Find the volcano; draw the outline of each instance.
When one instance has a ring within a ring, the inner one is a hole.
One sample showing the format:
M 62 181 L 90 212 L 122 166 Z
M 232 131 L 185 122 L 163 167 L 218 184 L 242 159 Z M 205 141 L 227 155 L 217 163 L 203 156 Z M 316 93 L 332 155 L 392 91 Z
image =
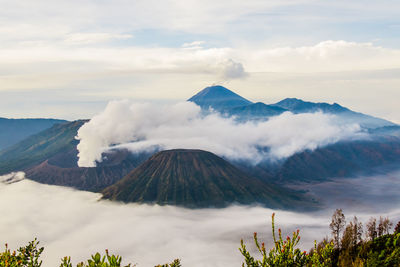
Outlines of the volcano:
M 295 203 L 303 200 L 299 194 L 274 184 L 268 184 L 256 178 L 250 177 L 223 159 L 210 152 L 199 150 L 174 149 L 158 152 L 118 182 L 103 191 L 103 198 L 125 202 L 156 203 L 162 205 L 175 205 L 193 208 L 206 207 L 222 207 L 233 203 L 245 204 L 258 203 L 271 208 L 293 208 Z
M 220 111 L 236 107 L 249 105 L 253 103 L 246 99 L 226 88 L 222 86 L 216 85 L 218 86 L 213 86 L 207 87 L 187 100 L 193 102 L 201 107 L 201 108 L 206 109 L 212 108 L 212 109 Z

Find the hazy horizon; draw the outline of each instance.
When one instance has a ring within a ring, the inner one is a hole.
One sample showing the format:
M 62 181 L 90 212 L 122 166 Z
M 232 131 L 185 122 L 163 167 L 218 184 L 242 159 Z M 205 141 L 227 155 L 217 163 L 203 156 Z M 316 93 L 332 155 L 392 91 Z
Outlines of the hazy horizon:
M 161 105 L 172 105 L 181 103 L 188 99 L 173 99 L 175 100 L 155 98 L 153 99 L 119 98 L 116 100 L 112 99 L 107 101 L 102 101 L 95 104 L 95 108 L 92 108 L 90 112 L 86 112 L 84 116 L 83 114 L 77 115 L 66 115 L 59 117 L 55 115 L 50 115 L 52 114 L 51 110 L 48 114 L 39 115 L 35 116 L 35 115 L 4 116 L 2 118 L 15 119 L 37 119 L 41 118 L 48 119 L 60 119 L 70 121 L 79 120 L 90 119 L 95 116 L 102 112 L 110 103 L 117 101 L 132 101 L 132 103 L 142 104 Z M 307 102 L 324 103 L 332 104 L 336 103 L 356 112 L 361 112 L 360 110 L 356 110 L 349 106 L 344 106 L 343 104 L 335 102 L 327 102 L 316 100 L 309 100 L 304 98 L 300 99 Z M 400 123 L 400 120 L 386 118 L 384 117 L 379 117 L 379 118 L 387 120 L 397 124 Z M 274 104 L 278 102 L 287 98 L 293 98 L 288 96 L 269 103 L 265 102 L 262 103 L 269 104 Z M 257 99 L 252 99 L 246 98 L 254 103 L 259 102 L 263 102 Z M 363 113 L 371 116 L 378 117 L 378 115 L 369 113 Z M 213 86 L 217 84 L 213 84 L 209 86 Z M 201 88 L 198 92 L 203 89 L 205 88 Z M 85 106 L 82 103 L 81 107 Z M 245 98 L 247 97 L 240 95 Z M 36 114 L 34 111 L 33 114 Z M 193 93 L 196 94 L 197 92 Z M 43 113 L 38 113 L 39 114 Z

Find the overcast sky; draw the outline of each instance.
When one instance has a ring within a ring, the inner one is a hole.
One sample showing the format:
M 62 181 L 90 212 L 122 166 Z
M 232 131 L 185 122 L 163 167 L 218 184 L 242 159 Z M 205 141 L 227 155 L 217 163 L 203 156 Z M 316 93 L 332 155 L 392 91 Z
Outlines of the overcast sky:
M 136 101 L 176 102 L 188 98 L 206 86 L 216 83 L 222 84 L 252 101 L 275 102 L 287 97 L 296 97 L 312 101 L 337 102 L 354 110 L 400 122 L 400 1 L 341 0 L 331 1 L 304 0 L 202 1 L 141 1 L 115 0 L 111 1 L 75 0 L 58 0 L 16 1 L 2 0 L 0 12 L 0 117 L 53 117 L 70 119 L 87 118 L 104 109 L 107 101 L 126 98 Z

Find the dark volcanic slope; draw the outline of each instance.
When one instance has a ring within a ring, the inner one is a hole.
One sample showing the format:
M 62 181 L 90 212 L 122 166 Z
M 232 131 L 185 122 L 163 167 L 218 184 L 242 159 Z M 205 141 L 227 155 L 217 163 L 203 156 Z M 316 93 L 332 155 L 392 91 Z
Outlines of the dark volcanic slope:
M 282 182 L 297 181 L 322 181 L 328 178 L 339 177 L 348 177 L 357 174 L 367 175 L 373 173 L 375 168 L 387 168 L 395 166 L 400 163 L 400 138 L 388 138 L 390 139 L 375 141 L 364 141 L 342 142 L 325 147 L 317 149 L 313 151 L 305 151 L 294 155 L 286 160 L 280 169 L 275 179 Z
M 298 194 L 274 185 L 264 183 L 257 179 L 248 176 L 226 161 L 212 153 L 200 150 L 190 150 L 176 149 L 157 153 L 118 182 L 103 191 L 104 198 L 128 202 L 145 202 L 162 204 L 179 205 L 190 207 L 224 206 L 233 202 L 247 204 L 257 202 L 273 208 L 294 208 L 296 204 L 301 203 L 302 199 Z
M 62 160 L 69 161 L 76 157 L 77 151 L 73 150 L 68 153 L 61 153 L 38 165 L 25 170 L 27 178 L 42 183 L 73 187 L 77 189 L 98 192 L 118 181 L 146 159 L 150 156 L 146 153 L 138 154 L 133 154 L 126 150 L 120 150 L 109 153 L 106 154 L 107 160 L 101 163 L 96 167 L 89 168 L 81 167 L 72 167 L 62 166 Z
M 94 168 L 81 168 L 77 166 L 78 154 L 76 147 L 79 141 L 75 139 L 78 130 L 86 121 L 75 121 L 68 123 L 55 125 L 51 128 L 43 131 L 24 140 L 7 149 L 0 152 L 0 175 L 14 171 L 25 171 L 27 178 L 41 183 L 68 186 L 83 190 L 96 191 L 100 191 L 116 182 L 149 157 L 151 155 L 147 153 L 132 154 L 125 150 L 109 152 L 105 155 L 106 159 Z
M 290 184 L 294 182 L 316 182 L 329 180 L 331 178 L 338 178 L 353 177 L 361 175 L 366 176 L 388 170 L 398 169 L 400 165 L 400 138 L 393 136 L 387 136 L 383 138 L 376 139 L 341 142 L 312 150 L 308 150 L 297 153 L 282 161 L 278 162 L 272 162 L 268 161 L 262 162 L 255 166 L 249 164 L 245 162 L 235 162 L 236 166 L 252 176 L 257 177 L 265 181 L 273 181 L 280 184 Z

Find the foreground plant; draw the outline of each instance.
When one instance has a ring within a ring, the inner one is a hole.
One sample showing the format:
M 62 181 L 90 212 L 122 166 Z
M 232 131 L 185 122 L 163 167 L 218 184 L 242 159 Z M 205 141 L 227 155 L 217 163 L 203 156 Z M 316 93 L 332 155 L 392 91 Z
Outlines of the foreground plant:
M 168 264 L 158 265 L 154 267 L 182 267 L 182 266 L 179 259 L 175 259 L 172 263 Z
M 36 238 L 28 244 L 28 245 L 24 247 L 20 247 L 17 251 L 11 251 L 6 243 L 5 247 L 5 251 L 0 254 L 0 267 L 39 267 L 42 265 L 42 261 L 39 258 L 44 249 L 43 247 L 39 248 L 39 242 Z
M 241 266 L 255 267 L 283 266 L 305 266 L 309 260 L 309 255 L 304 251 L 303 253 L 299 248 L 295 248 L 300 241 L 299 230 L 293 232 L 292 237 L 287 236 L 286 240 L 283 239 L 281 229 L 278 229 L 278 239 L 276 238 L 275 229 L 275 225 L 274 221 L 275 213 L 272 213 L 272 229 L 274 244 L 273 248 L 267 253 L 264 242 L 260 244 L 257 237 L 257 233 L 254 233 L 254 241 L 257 248 L 260 254 L 262 259 L 260 260 L 255 259 L 246 248 L 246 247 L 242 239 L 241 242 L 241 248 L 238 248 L 245 259 L 245 263 Z
M 41 267 L 42 262 L 39 258 L 44 249 L 43 247 L 39 247 L 39 242 L 36 238 L 27 245 L 27 246 L 19 248 L 17 251 L 12 251 L 8 248 L 8 244 L 5 244 L 5 248 L 4 252 L 0 252 L 0 267 Z M 118 255 L 110 254 L 106 249 L 106 255 L 102 256 L 99 252 L 93 255 L 85 262 L 78 263 L 75 267 L 135 267 L 135 264 L 130 264 L 122 266 L 122 257 Z M 65 257 L 61 259 L 61 263 L 60 267 L 73 267 L 73 264 L 71 262 L 71 257 Z M 154 266 L 157 267 L 181 267 L 180 259 L 175 259 L 172 263 Z
M 137 266 L 135 264 L 121 265 L 122 257 L 117 255 L 110 255 L 107 249 L 106 251 L 106 255 L 102 257 L 99 253 L 95 253 L 97 254 L 91 256 L 91 259 L 89 259 L 85 262 L 78 263 L 76 267 L 133 267 Z M 181 267 L 180 261 L 179 259 L 175 259 L 172 263 L 168 264 L 158 265 L 154 267 Z M 73 267 L 70 257 L 64 257 L 60 266 L 61 267 Z
M 88 259 L 86 263 L 82 262 L 77 264 L 77 267 L 122 267 L 121 264 L 122 259 L 120 256 L 116 255 L 109 255 L 109 253 L 107 249 L 106 251 L 106 255 L 102 257 L 99 253 L 95 253 L 97 254 L 91 256 L 91 259 Z M 71 258 L 69 257 L 64 257 L 60 266 L 61 267 L 72 267 Z M 136 265 L 127 264 L 129 265 L 122 266 L 125 267 L 133 267 Z
M 325 241 L 321 242 L 317 247 L 317 243 L 315 240 L 314 244 L 314 248 L 310 254 L 309 259 L 310 263 L 309 265 L 313 267 L 321 267 L 332 266 L 333 264 L 332 257 L 334 253 L 335 249 L 335 246 L 333 241 L 327 242 L 329 241 Z
M 96 254 L 91 256 L 91 259 L 89 259 L 85 262 L 78 263 L 76 267 L 133 267 L 137 266 L 135 264 L 121 265 L 122 257 L 117 255 L 110 255 L 107 249 L 106 251 L 106 255 L 101 257 L 100 253 L 96 253 Z M 154 267 L 181 267 L 180 261 L 179 259 L 175 259 L 172 263 L 168 264 L 158 265 Z M 60 266 L 61 267 L 73 267 L 70 257 L 64 257 Z

